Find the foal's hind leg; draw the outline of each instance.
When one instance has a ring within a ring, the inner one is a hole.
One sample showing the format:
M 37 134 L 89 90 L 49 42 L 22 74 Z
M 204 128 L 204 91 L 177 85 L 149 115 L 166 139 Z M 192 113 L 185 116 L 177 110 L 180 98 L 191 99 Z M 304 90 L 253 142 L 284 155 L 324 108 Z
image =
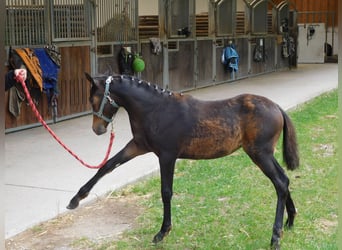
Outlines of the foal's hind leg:
M 288 188 L 289 184 L 289 180 L 286 175 L 284 171 L 276 160 L 277 159 L 273 159 L 274 163 L 276 166 L 278 171 L 282 173 L 287 179 L 287 192 L 286 205 L 286 209 L 288 216 L 287 220 L 286 221 L 285 226 L 290 229 L 293 226 L 295 217 L 297 212 L 294 203 L 292 199 L 291 194 Z
M 297 211 L 295 207 L 294 203 L 291 197 L 290 191 L 289 190 L 288 195 L 286 202 L 286 208 L 288 216 L 288 218 L 285 224 L 286 228 L 291 229 L 293 227 L 294 221 Z
M 270 179 L 274 186 L 276 190 L 277 196 L 277 200 L 276 213 L 271 241 L 271 247 L 274 249 L 280 249 L 280 240 L 282 235 L 283 221 L 285 206 L 287 205 L 292 209 L 293 201 L 291 205 L 292 198 L 288 200 L 289 194 L 288 186 L 289 184 L 289 180 L 284 171 L 280 166 L 272 154 L 267 154 L 259 153 L 255 154 L 251 153 L 248 153 L 252 160 L 256 163 L 266 176 Z

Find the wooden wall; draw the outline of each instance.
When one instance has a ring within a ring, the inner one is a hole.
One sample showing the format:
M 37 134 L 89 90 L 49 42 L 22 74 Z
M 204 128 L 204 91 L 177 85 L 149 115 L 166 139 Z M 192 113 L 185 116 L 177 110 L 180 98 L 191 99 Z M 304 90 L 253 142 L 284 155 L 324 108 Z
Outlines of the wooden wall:
M 74 114 L 83 112 L 91 109 L 89 102 L 88 102 L 90 86 L 89 82 L 86 79 L 84 73 L 85 72 L 91 73 L 90 64 L 90 46 L 75 46 L 73 47 L 64 47 L 60 48 L 61 54 L 61 68 L 58 79 L 60 91 L 58 108 L 59 110 L 59 116 L 66 116 Z
M 63 117 L 72 115 L 86 111 L 89 111 L 91 108 L 88 100 L 90 85 L 85 78 L 84 72 L 91 72 L 90 67 L 90 46 L 74 46 L 72 47 L 60 47 L 61 57 L 61 67 L 58 78 L 58 86 L 59 90 L 58 103 L 58 117 Z M 29 126 L 38 122 L 30 106 L 27 105 L 25 100 L 22 104 L 20 116 L 14 117 L 8 110 L 8 97 L 9 91 L 7 91 L 5 95 L 5 115 L 6 113 L 5 122 L 5 129 L 11 129 L 24 126 Z M 48 108 L 46 95 L 42 93 L 42 96 L 37 107 L 44 120 L 48 121 L 52 119 L 51 112 Z
M 329 27 L 334 26 L 336 27 L 338 23 L 338 0 L 292 0 L 291 2 L 295 5 L 298 12 L 317 12 L 311 14 L 307 16 L 301 13 L 298 17 L 298 23 L 322 22 L 326 22 L 324 21 L 327 20 L 327 24 Z M 335 12 L 335 15 L 333 19 L 332 16 L 328 14 L 326 14 L 330 12 Z

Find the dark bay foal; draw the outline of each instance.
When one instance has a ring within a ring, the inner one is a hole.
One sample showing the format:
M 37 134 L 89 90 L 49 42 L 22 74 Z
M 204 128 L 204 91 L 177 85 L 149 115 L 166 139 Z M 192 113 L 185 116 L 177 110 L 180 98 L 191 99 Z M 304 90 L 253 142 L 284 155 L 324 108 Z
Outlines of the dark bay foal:
M 164 215 L 161 229 L 154 237 L 153 242 L 157 243 L 165 237 L 171 229 L 171 199 L 173 191 L 173 178 L 176 159 L 211 159 L 225 156 L 230 154 L 241 147 L 252 160 L 271 181 L 275 187 L 277 198 L 276 213 L 271 241 L 272 248 L 280 249 L 280 240 L 282 233 L 284 212 L 286 207 L 288 217 L 286 223 L 289 228 L 293 226 L 296 210 L 288 188 L 289 180 L 284 171 L 274 156 L 274 150 L 281 133 L 283 133 L 283 157 L 288 169 L 292 170 L 298 167 L 299 163 L 295 130 L 291 120 L 283 110 L 276 104 L 264 97 L 250 94 L 244 94 L 229 99 L 217 101 L 201 101 L 187 95 L 173 93 L 141 80 L 126 76 L 101 76 L 92 78 L 86 73 L 87 78 L 91 84 L 90 100 L 94 112 L 92 128 L 97 135 L 105 133 L 108 125 L 112 120 L 119 108 L 123 107 L 128 113 L 133 137 L 124 148 L 109 160 L 78 192 L 71 200 L 67 208 L 72 209 L 77 207 L 82 199 L 86 197 L 99 179 L 119 166 L 137 156 L 150 152 L 155 153 L 159 159 L 161 179 L 161 192 L 164 209 Z

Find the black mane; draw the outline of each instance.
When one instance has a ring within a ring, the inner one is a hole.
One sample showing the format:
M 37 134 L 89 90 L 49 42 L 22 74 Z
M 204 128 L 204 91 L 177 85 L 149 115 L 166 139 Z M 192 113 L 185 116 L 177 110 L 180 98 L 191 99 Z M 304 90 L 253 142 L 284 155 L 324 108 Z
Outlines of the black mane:
M 133 76 L 125 75 L 112 75 L 114 81 L 119 82 L 127 81 L 131 84 L 138 88 L 141 87 L 145 87 L 145 89 L 151 92 L 154 92 L 159 94 L 166 95 L 170 96 L 174 94 L 171 90 L 162 88 L 157 84 L 153 84 L 149 82 L 138 78 Z M 103 80 L 105 81 L 110 75 L 97 75 L 99 76 L 95 76 L 94 79 Z

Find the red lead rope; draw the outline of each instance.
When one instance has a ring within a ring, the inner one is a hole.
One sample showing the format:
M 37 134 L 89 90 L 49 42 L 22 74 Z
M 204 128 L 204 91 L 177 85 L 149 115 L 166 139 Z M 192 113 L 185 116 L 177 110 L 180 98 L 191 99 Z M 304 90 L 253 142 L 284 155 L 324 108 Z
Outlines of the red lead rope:
M 42 117 L 34 104 L 24 81 L 20 74 L 15 77 L 15 79 L 19 82 L 20 82 L 24 90 L 27 99 L 36 117 L 41 123 L 45 129 L 49 132 L 56 141 L 84 166 L 88 168 L 94 169 L 98 169 L 104 166 L 104 165 L 107 161 L 110 153 L 114 138 L 114 133 L 115 132 L 111 131 L 109 144 L 104 160 L 97 166 L 93 166 L 86 163 L 62 142 L 58 137 L 51 129 L 47 124 Z

